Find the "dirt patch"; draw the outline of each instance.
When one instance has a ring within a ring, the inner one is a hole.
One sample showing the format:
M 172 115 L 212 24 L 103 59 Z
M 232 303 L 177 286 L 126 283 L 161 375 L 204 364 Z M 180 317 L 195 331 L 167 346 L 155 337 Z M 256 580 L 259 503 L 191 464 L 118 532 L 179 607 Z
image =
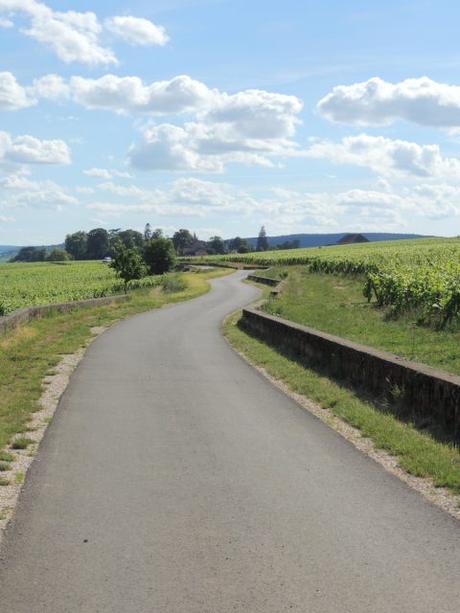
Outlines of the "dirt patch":
M 3 450 L 11 454 L 14 458 L 10 466 L 10 470 L 0 472 L 0 478 L 10 481 L 8 485 L 0 486 L 0 542 L 2 538 L 3 531 L 13 515 L 27 471 L 32 463 L 40 443 L 51 420 L 58 406 L 59 401 L 69 382 L 71 375 L 83 357 L 87 348 L 94 339 L 105 331 L 106 327 L 92 327 L 91 332 L 92 336 L 85 345 L 75 353 L 64 355 L 54 370 L 54 372 L 43 379 L 43 391 L 39 401 L 39 410 L 34 413 L 27 426 L 28 430 L 15 436 L 8 447 Z M 32 441 L 25 449 L 13 449 L 14 440 L 26 438 Z M 12 335 L 23 334 L 24 329 L 20 329 Z

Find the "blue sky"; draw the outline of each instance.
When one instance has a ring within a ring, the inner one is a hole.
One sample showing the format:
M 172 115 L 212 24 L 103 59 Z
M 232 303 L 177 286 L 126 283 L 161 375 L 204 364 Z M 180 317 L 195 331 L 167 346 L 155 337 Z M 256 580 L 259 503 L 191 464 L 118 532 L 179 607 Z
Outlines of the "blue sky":
M 99 226 L 144 228 L 146 221 L 170 234 L 184 226 L 203 236 L 255 235 L 263 223 L 269 233 L 359 231 L 397 231 L 449 235 L 460 234 L 460 100 L 458 28 L 460 5 L 452 1 L 308 1 L 172 0 L 120 2 L 65 2 L 29 0 L 0 0 L 0 244 L 59 243 L 66 233 Z

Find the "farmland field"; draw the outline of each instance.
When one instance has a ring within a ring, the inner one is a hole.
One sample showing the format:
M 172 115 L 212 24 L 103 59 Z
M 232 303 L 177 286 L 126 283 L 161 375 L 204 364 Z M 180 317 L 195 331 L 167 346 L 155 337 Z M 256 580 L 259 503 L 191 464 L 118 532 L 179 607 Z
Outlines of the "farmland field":
M 244 254 L 230 254 L 223 256 L 214 256 L 215 260 L 238 262 L 248 264 L 276 266 L 304 265 L 310 272 L 335 273 L 357 276 L 361 275 L 363 279 L 363 293 L 366 298 L 380 306 L 388 308 L 392 315 L 396 316 L 409 311 L 417 312 L 418 321 L 429 322 L 442 327 L 460 317 L 460 239 L 428 239 L 404 241 L 365 243 L 351 245 L 278 251 L 272 251 Z
M 124 289 L 123 285 L 117 278 L 114 271 L 108 266 L 98 261 L 85 261 L 83 262 L 55 263 L 10 263 L 0 264 L 0 316 L 22 307 L 96 298 L 118 293 L 123 293 Z M 161 277 L 147 277 L 131 285 L 131 287 L 151 287 L 161 282 Z

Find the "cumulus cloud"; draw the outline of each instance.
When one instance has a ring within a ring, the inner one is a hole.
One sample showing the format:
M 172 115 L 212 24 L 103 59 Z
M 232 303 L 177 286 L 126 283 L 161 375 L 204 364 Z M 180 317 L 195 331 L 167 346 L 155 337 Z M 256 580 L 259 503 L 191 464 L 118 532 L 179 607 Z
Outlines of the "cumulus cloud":
M 7 71 L 4 72 L 0 72 L 0 111 L 13 111 L 29 107 L 36 104 L 36 100 L 33 96 L 29 96 L 25 88 L 20 85 L 13 74 Z
M 328 141 L 320 141 L 313 143 L 306 153 L 307 156 L 327 159 L 337 163 L 343 163 L 366 167 L 383 176 L 432 178 L 430 177 L 454 177 L 459 175 L 460 169 L 460 159 L 442 157 L 438 144 L 422 145 L 409 141 L 389 139 L 381 136 L 372 136 L 365 134 L 360 135 L 343 138 L 339 143 Z
M 442 128 L 460 128 L 460 86 L 440 83 L 425 77 L 404 80 L 398 83 L 391 83 L 376 77 L 364 82 L 337 86 L 318 102 L 317 109 L 322 116 L 331 121 L 361 126 L 384 126 L 401 119 L 425 126 L 432 126 Z
M 102 24 L 94 12 L 55 11 L 45 4 L 36 0 L 0 0 L 0 10 L 11 14 L 20 13 L 25 16 L 29 21 L 28 27 L 21 30 L 22 33 L 47 46 L 65 63 L 77 62 L 89 65 L 101 65 L 118 64 L 117 59 L 113 51 L 101 43 L 100 39 L 105 29 L 120 38 L 132 44 L 146 45 L 151 44 L 165 44 L 168 38 L 163 28 L 154 24 L 148 20 L 130 16 L 109 18 Z M 8 27 L 10 21 L 3 19 L 4 27 Z
M 29 135 L 24 135 L 13 138 L 6 132 L 0 132 L 0 163 L 27 164 L 69 164 L 71 161 L 70 149 L 64 141 L 60 140 L 41 140 Z
M 295 144 L 285 139 L 260 138 L 256 139 L 246 138 L 240 130 L 236 130 L 232 125 L 189 122 L 181 126 L 162 124 L 147 127 L 143 132 L 142 140 L 131 147 L 129 153 L 129 159 L 132 166 L 141 170 L 187 170 L 213 172 L 222 172 L 227 165 L 233 163 L 273 167 L 272 156 L 291 155 L 295 148 Z
M 169 38 L 166 33 L 164 28 L 155 24 L 147 19 L 130 16 L 116 16 L 110 18 L 105 21 L 105 27 L 116 36 L 133 45 L 140 45 L 144 46 L 155 45 L 163 46 L 168 42 Z
M 140 78 L 133 76 L 119 77 L 111 73 L 97 79 L 93 79 L 75 76 L 71 78 L 67 85 L 67 95 L 70 95 L 73 101 L 82 106 L 89 109 L 109 110 L 119 113 L 171 114 L 189 112 L 195 112 L 211 104 L 214 94 L 206 85 L 186 75 L 181 75 L 167 81 L 157 81 L 150 84 L 144 84 Z M 67 84 L 63 80 L 62 87 Z
M 22 173 L 16 173 L 0 179 L 0 190 L 2 201 L 7 208 L 28 207 L 52 208 L 78 204 L 78 200 L 69 193 L 67 189 L 60 186 L 56 183 L 48 180 L 44 181 L 36 181 L 30 179 Z

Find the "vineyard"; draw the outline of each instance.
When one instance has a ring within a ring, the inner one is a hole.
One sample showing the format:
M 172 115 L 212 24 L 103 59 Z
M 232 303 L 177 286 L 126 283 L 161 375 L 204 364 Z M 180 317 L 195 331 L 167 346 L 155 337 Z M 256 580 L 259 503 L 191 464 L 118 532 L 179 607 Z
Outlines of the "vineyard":
M 395 316 L 410 310 L 416 311 L 420 321 L 435 323 L 441 327 L 460 317 L 460 239 L 423 239 L 406 241 L 364 243 L 353 245 L 240 254 L 230 254 L 223 256 L 214 256 L 215 259 L 258 265 L 274 266 L 305 265 L 311 272 L 334 273 L 364 276 L 363 293 L 369 301 L 375 300 L 379 306 L 389 307 Z
M 96 298 L 124 292 L 124 285 L 117 278 L 114 271 L 110 267 L 99 262 L 73 262 L 65 263 L 0 264 L 0 316 L 22 307 Z M 162 277 L 147 277 L 130 283 L 130 288 L 145 287 L 151 287 L 162 283 Z

